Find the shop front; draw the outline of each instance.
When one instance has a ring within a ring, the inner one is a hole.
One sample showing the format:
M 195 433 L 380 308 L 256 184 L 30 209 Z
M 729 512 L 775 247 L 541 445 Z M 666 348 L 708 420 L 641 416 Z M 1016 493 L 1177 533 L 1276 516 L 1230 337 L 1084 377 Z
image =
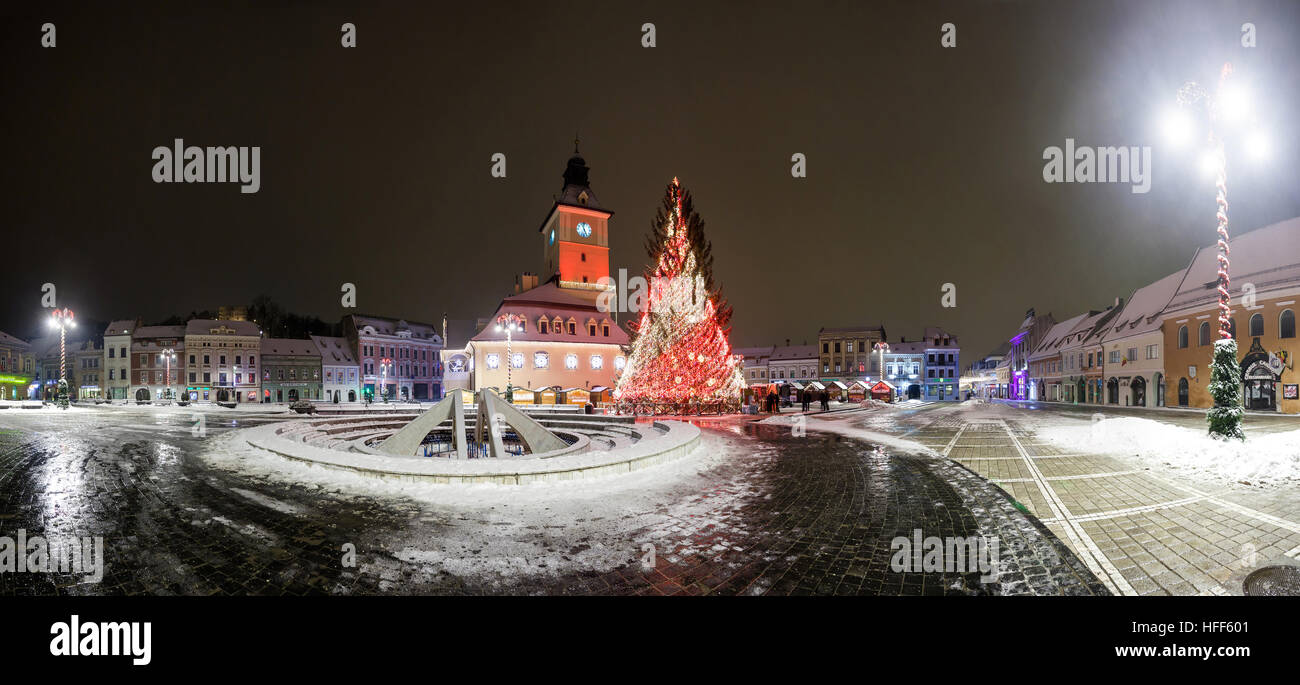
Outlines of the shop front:
M 12 374 L 0 374 L 0 399 L 5 400 L 19 400 L 26 399 L 28 395 L 28 389 L 32 385 L 33 381 L 32 377 Z
M 895 387 L 886 381 L 882 380 L 874 384 L 870 389 L 870 395 L 873 400 L 884 402 L 891 402 L 895 394 Z

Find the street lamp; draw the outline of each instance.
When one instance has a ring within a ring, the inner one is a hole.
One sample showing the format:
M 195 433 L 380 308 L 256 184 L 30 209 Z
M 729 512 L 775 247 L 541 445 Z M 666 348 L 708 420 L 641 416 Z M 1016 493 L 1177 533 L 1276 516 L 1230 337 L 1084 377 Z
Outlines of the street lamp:
M 1229 62 L 1222 67 L 1214 95 L 1195 82 L 1187 82 L 1179 89 L 1177 98 L 1180 108 L 1166 115 L 1164 126 L 1168 139 L 1180 145 L 1197 134 L 1196 122 L 1186 108 L 1203 105 L 1209 122 L 1207 134 L 1209 147 L 1201 161 L 1201 166 L 1215 175 L 1218 262 L 1219 338 L 1232 339 L 1231 324 L 1227 201 L 1226 194 L 1226 161 L 1223 131 L 1248 122 L 1252 115 L 1251 96 L 1243 84 L 1228 81 L 1234 70 Z M 1243 140 L 1243 149 L 1251 157 L 1263 157 L 1268 151 L 1267 141 L 1260 133 L 1254 132 Z
M 166 399 L 171 399 L 172 392 L 171 389 L 170 366 L 172 362 L 177 358 L 174 349 L 168 348 L 162 350 L 161 355 L 166 363 L 165 388 L 165 395 Z
M 49 325 L 58 328 L 60 333 L 60 375 L 58 389 L 58 403 L 61 408 L 68 409 L 66 370 L 66 329 L 75 328 L 76 324 L 73 311 L 66 308 L 53 310 Z
M 507 339 L 507 378 L 506 397 L 510 398 L 512 394 L 512 371 L 513 365 L 512 342 L 512 332 L 523 329 L 520 323 L 523 319 L 517 315 L 510 314 L 506 314 L 499 317 L 495 329 L 498 332 L 505 331 Z
M 1211 381 L 1215 402 L 1208 415 L 1211 433 L 1244 439 L 1240 426 L 1240 369 L 1236 367 L 1236 347 L 1232 328 L 1230 299 L 1228 213 L 1226 186 L 1226 163 L 1224 131 L 1248 122 L 1252 116 L 1250 95 L 1242 83 L 1229 80 L 1233 72 L 1232 64 L 1226 62 L 1221 69 L 1214 95 L 1194 82 L 1187 82 L 1178 91 L 1178 104 L 1186 109 L 1203 103 L 1209 121 L 1208 132 L 1209 150 L 1202 164 L 1215 175 L 1218 265 L 1217 278 L 1219 337 L 1222 344 L 1215 344 L 1211 367 Z M 1170 135 L 1185 138 L 1196 129 L 1187 113 L 1181 110 L 1167 118 L 1166 128 Z M 1244 147 L 1249 156 L 1259 158 L 1267 152 L 1267 142 L 1256 132 L 1246 139 Z

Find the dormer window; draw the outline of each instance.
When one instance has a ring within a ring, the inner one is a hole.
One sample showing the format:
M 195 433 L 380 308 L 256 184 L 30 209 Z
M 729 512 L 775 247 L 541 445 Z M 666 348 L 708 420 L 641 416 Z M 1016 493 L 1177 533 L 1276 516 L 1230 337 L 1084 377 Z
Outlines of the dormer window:
M 548 334 L 548 321 L 544 317 L 538 320 L 538 334 Z
M 578 199 L 579 204 L 586 205 L 588 200 L 588 194 L 584 191 L 579 194 Z

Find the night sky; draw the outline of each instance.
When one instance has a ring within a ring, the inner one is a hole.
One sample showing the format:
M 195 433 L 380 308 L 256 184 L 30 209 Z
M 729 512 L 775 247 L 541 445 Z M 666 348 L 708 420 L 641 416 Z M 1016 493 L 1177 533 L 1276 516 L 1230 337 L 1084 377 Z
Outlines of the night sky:
M 1300 214 L 1295 174 L 1300 97 L 1300 3 L 1146 2 L 589 3 L 267 3 L 55 4 L 2 10 L 4 242 L 0 330 L 26 336 L 39 329 L 41 283 L 55 282 L 62 305 L 89 319 L 159 318 L 270 295 L 289 310 L 337 321 L 341 283 L 358 285 L 358 311 L 428 321 L 488 317 L 519 271 L 542 269 L 538 225 L 553 202 L 576 130 L 600 204 L 612 210 L 612 267 L 644 269 L 643 240 L 668 181 L 676 175 L 692 193 L 714 247 L 716 277 L 734 308 L 733 345 L 814 342 L 818 327 L 884 323 L 891 341 L 939 324 L 960 336 L 966 364 L 1011 336 L 1029 306 L 1063 319 L 1099 306 L 1185 266 L 1196 247 L 1213 240 L 1214 188 L 1192 152 L 1166 147 L 1155 123 L 1187 79 L 1212 83 L 1225 60 L 1253 87 L 1273 143 L 1270 160 L 1251 164 L 1229 151 L 1229 200 L 1236 233 Z M 1153 146 L 1152 192 L 1134 195 L 1127 184 L 1046 184 L 1042 150 L 1069 137 L 1082 145 Z M 178 138 L 197 146 L 262 146 L 262 190 L 242 195 L 235 184 L 155 184 L 151 151 Z M 359 48 L 340 47 L 340 24 L 356 23 Z M 957 309 L 940 307 L 940 286 L 957 284 Z M 507 154 L 507 179 L 490 177 L 491 155 Z M 1240 47 L 1241 24 L 1256 24 L 1258 48 Z M 942 23 L 957 24 L 957 48 L 940 47 Z M 808 178 L 791 178 L 793 153 L 808 155 Z M 44 21 L 57 25 L 57 48 L 39 46 Z M 641 47 L 642 23 L 656 23 L 657 48 Z

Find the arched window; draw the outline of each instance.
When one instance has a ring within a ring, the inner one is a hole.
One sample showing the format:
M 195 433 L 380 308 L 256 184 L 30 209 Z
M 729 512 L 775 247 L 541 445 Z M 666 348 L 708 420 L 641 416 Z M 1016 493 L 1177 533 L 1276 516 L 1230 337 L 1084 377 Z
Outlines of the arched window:
M 1198 345 L 1203 346 L 1210 344 L 1210 326 L 1208 320 L 1200 324 L 1198 331 Z
M 1179 328 L 1178 335 L 1178 348 L 1183 349 L 1188 348 L 1188 329 L 1186 325 L 1184 325 Z
M 1295 316 L 1293 310 L 1287 309 L 1281 313 L 1279 320 L 1279 338 L 1296 338 L 1296 333 Z
M 1249 335 L 1253 337 L 1256 336 L 1264 336 L 1263 316 L 1257 313 L 1252 315 L 1249 321 Z

